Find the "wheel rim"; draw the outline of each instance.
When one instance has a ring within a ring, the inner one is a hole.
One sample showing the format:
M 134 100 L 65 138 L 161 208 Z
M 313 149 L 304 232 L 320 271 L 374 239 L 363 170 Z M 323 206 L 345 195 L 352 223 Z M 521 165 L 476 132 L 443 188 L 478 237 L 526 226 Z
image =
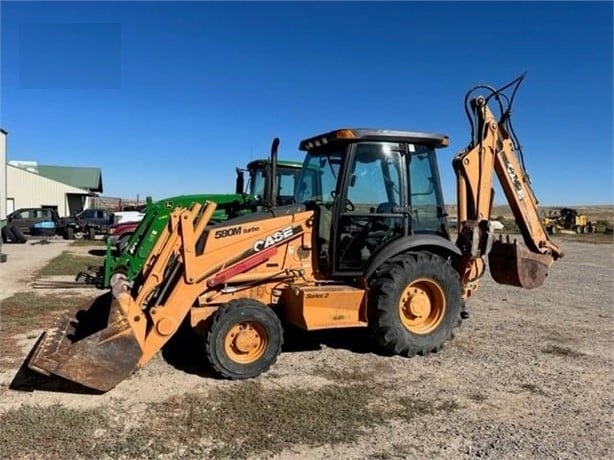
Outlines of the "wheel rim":
M 401 295 L 399 305 L 399 313 L 402 323 L 409 332 L 416 334 L 428 334 L 437 328 L 441 322 L 444 316 L 446 308 L 446 300 L 444 292 L 442 288 L 438 283 L 431 279 L 422 278 L 414 281 L 407 286 Z
M 230 359 L 238 363 L 247 364 L 255 362 L 263 356 L 268 344 L 268 336 L 265 329 L 261 324 L 251 321 L 245 321 L 232 326 L 226 335 L 225 340 L 225 352 Z

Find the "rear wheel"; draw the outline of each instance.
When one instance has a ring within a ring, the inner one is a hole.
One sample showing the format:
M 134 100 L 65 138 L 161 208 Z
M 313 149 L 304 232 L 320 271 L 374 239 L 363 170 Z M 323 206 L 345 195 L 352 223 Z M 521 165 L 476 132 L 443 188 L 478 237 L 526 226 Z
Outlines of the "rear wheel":
M 395 354 L 409 357 L 418 354 L 424 356 L 440 350 L 446 342 L 454 337 L 455 329 L 461 324 L 464 305 L 459 277 L 455 269 L 442 257 L 427 252 L 421 253 L 411 252 L 387 262 L 377 273 L 371 284 L 371 294 L 369 300 L 370 312 L 369 325 L 371 333 L 377 344 L 386 350 Z
M 211 323 L 206 335 L 205 349 L 208 361 L 216 372 L 225 378 L 236 379 L 246 379 L 255 377 L 268 370 L 275 362 L 280 353 L 283 342 L 283 330 L 280 320 L 271 308 L 260 302 L 249 299 L 235 299 L 221 306 L 213 316 Z

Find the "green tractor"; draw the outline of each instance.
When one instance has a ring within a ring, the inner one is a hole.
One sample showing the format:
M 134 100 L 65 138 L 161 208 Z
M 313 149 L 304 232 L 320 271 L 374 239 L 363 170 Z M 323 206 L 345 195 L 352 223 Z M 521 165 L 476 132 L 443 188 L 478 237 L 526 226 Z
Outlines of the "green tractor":
M 279 205 L 290 203 L 293 198 L 295 182 L 300 172 L 302 164 L 298 162 L 278 160 L 274 172 L 271 168 L 271 161 L 267 159 L 258 159 L 250 162 L 245 169 L 237 168 L 235 194 L 218 194 L 184 195 L 168 198 L 155 202 L 149 196 L 146 201 L 145 215 L 139 223 L 124 249 L 117 256 L 112 244 L 108 238 L 104 265 L 97 267 L 89 267 L 88 271 L 79 273 L 75 281 L 97 286 L 100 290 L 110 288 L 111 275 L 121 270 L 131 282 L 137 277 L 155 245 L 161 232 L 167 226 L 171 213 L 178 207 L 189 208 L 192 203 L 204 203 L 210 200 L 218 204 L 211 221 L 215 224 L 242 215 Z M 274 175 L 277 192 L 273 193 L 270 178 Z M 278 141 L 273 143 L 272 154 L 276 155 Z M 245 171 L 250 175 L 245 189 Z M 271 203 L 271 196 L 276 196 L 276 203 Z

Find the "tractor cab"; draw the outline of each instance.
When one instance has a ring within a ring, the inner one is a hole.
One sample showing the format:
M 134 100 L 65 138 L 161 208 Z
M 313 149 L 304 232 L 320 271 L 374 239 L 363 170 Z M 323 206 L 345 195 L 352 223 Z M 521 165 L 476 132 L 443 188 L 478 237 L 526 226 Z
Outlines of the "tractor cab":
M 374 256 L 381 253 L 383 247 L 394 240 L 423 234 L 449 238 L 446 217 L 435 152 L 436 148 L 448 146 L 448 138 L 443 135 L 412 132 L 368 129 L 341 129 L 303 140 L 298 148 L 307 152 L 294 198 L 297 203 L 305 203 L 316 211 L 319 271 L 343 277 L 361 275 Z
M 250 162 L 245 169 L 236 168 L 237 177 L 236 182 L 236 193 L 240 194 L 244 194 L 262 204 L 265 204 L 267 197 L 271 193 L 268 188 L 272 185 L 272 162 L 268 159 L 259 159 Z M 293 203 L 295 183 L 300 172 L 300 163 L 289 161 L 278 160 L 276 163 L 276 182 L 275 180 L 276 191 L 275 195 L 276 199 L 275 205 L 283 205 Z M 244 172 L 248 173 L 247 185 L 245 185 Z

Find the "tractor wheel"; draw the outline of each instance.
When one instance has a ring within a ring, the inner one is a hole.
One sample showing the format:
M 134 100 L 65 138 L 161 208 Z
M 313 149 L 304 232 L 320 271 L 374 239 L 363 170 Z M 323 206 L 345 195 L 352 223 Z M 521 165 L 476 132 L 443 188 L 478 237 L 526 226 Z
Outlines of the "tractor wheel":
M 428 252 L 410 252 L 392 260 L 379 269 L 371 283 L 371 294 L 369 300 L 369 326 L 371 333 L 377 344 L 385 350 L 394 354 L 409 357 L 417 354 L 424 356 L 440 350 L 446 342 L 454 337 L 455 329 L 460 326 L 465 307 L 458 273 L 446 260 L 439 256 Z
M 234 379 L 247 379 L 255 377 L 266 371 L 275 363 L 283 345 L 283 330 L 280 320 L 271 308 L 260 302 L 249 299 L 235 299 L 221 306 L 214 314 L 209 328 L 206 334 L 205 348 L 208 361 L 216 372 L 225 378 Z
M 3 228 L 7 242 L 22 244 L 26 243 L 27 239 L 18 227 L 12 224 L 9 224 Z

